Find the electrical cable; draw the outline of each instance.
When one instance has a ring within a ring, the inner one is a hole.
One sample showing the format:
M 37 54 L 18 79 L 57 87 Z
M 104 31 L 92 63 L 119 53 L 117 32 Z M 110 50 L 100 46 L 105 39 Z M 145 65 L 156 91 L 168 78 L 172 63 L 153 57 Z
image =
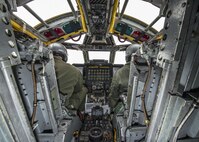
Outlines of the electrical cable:
M 186 114 L 181 122 L 178 127 L 174 134 L 174 136 L 172 142 L 176 142 L 178 137 L 178 135 L 181 129 L 184 125 L 185 123 L 194 111 L 196 109 L 197 105 L 197 104 L 194 103 L 187 113 Z
M 73 40 L 75 42 L 79 41 L 81 38 L 82 35 L 81 32 L 78 38 L 79 39 L 75 39 L 71 36 L 70 35 L 71 40 Z
M 114 142 L 117 142 L 117 131 L 115 127 L 114 130 Z
M 33 87 L 34 96 L 33 107 L 33 111 L 31 121 L 32 128 L 33 126 L 36 114 L 37 108 L 37 87 L 35 75 L 35 62 L 34 58 L 31 64 L 32 73 Z
M 146 81 L 144 86 L 143 91 L 141 95 L 142 105 L 143 110 L 145 119 L 145 123 L 148 128 L 149 125 L 149 118 L 146 107 L 145 100 L 145 93 L 150 79 L 152 67 L 151 66 L 149 62 L 148 64 L 149 70 Z
M 126 142 L 126 133 L 128 129 L 132 127 L 133 126 L 129 126 L 125 129 L 124 136 L 124 142 Z
M 120 40 L 122 39 L 118 36 L 120 35 L 116 36 L 118 37 L 119 42 L 124 43 L 127 39 L 128 38 L 124 38 L 124 40 Z

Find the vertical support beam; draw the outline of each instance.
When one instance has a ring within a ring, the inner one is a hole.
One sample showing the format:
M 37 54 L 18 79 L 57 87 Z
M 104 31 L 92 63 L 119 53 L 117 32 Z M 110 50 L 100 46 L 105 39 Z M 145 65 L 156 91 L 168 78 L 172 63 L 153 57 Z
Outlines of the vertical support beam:
M 13 30 L 10 23 L 10 12 L 7 7 L 7 5 L 4 0 L 1 0 L 0 3 L 0 32 L 1 36 L 0 41 L 0 83 L 1 81 L 0 90 L 0 97 L 2 100 L 1 105 L 1 109 L 3 105 L 9 117 L 6 118 L 8 118 L 7 125 L 10 128 L 14 141 L 27 142 L 36 142 L 31 126 L 21 99 L 15 80 L 12 70 L 12 66 L 21 63 L 20 59 L 16 44 L 14 35 Z M 2 130 L 3 125 L 0 125 L 0 128 L 6 135 L 7 131 L 3 129 Z
M 163 118 L 165 110 L 166 105 L 167 107 L 169 97 L 168 90 L 170 90 L 171 87 L 172 89 L 172 85 L 174 81 L 173 76 L 175 79 L 175 73 L 170 71 L 172 67 L 171 63 L 168 63 L 167 65 L 166 63 L 162 73 L 163 79 L 159 82 L 162 82 L 160 87 L 159 89 L 159 93 L 156 95 L 158 96 L 155 107 L 153 110 L 153 113 L 151 119 L 151 123 L 149 127 L 146 139 L 146 142 L 156 141 L 157 134 L 159 129 L 161 125 L 161 122 Z
M 114 64 L 114 62 L 116 51 L 111 51 L 110 54 L 109 62 L 113 64 Z
M 11 67 L 11 63 L 10 60 L 3 60 L 5 61 L 0 61 L 0 66 L 1 70 L 0 71 L 0 83 L 1 81 L 0 90 L 0 95 L 5 105 L 5 107 L 7 111 L 13 126 L 14 130 L 15 131 L 20 142 L 36 142 L 29 120 L 27 116 L 26 111 L 23 105 L 15 80 Z
M 42 86 L 42 90 L 44 94 L 44 98 L 46 103 L 48 113 L 52 128 L 53 132 L 53 133 L 57 133 L 58 132 L 57 123 L 55 117 L 54 110 L 53 112 L 52 100 L 50 96 L 51 96 L 49 92 L 49 90 L 46 76 L 42 75 L 40 75 L 41 84 Z
M 77 2 L 78 7 L 79 7 L 81 17 L 80 15 L 81 18 L 82 26 L 84 32 L 86 32 L 90 30 L 88 29 L 87 28 L 87 22 L 89 21 L 86 21 L 86 17 L 84 16 L 86 16 L 83 10 L 83 7 L 80 0 L 76 0 Z
M 113 8 L 111 21 L 109 29 L 110 34 L 111 33 L 113 33 L 114 26 L 116 18 L 117 8 L 118 8 L 119 0 L 115 0 L 114 3 Z

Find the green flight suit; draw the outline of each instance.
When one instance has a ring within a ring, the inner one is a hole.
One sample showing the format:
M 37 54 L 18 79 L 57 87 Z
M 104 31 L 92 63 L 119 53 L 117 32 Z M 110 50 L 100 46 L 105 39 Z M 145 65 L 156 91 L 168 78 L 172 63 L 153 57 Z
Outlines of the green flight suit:
M 127 92 L 128 86 L 129 75 L 130 69 L 130 64 L 129 62 L 127 63 L 121 68 L 117 70 L 113 77 L 110 89 L 109 99 L 108 97 L 110 107 L 113 108 L 115 107 L 119 100 L 119 95 L 124 92 Z
M 83 78 L 81 72 L 75 67 L 65 62 L 59 58 L 55 56 L 54 58 L 55 62 L 55 69 L 58 85 L 60 93 L 62 93 L 62 95 L 67 95 L 67 98 L 65 102 L 65 106 L 70 109 L 71 105 L 73 105 L 76 110 L 79 108 L 80 104 L 84 101 L 87 91 L 83 84 Z

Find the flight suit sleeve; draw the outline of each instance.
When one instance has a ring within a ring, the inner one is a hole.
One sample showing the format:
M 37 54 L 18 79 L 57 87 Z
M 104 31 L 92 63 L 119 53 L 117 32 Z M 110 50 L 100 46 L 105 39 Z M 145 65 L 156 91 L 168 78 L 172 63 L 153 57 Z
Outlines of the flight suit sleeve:
M 69 104 L 72 104 L 76 110 L 78 109 L 82 102 L 82 100 L 83 102 L 86 96 L 87 91 L 88 92 L 87 88 L 83 85 L 83 78 L 81 73 L 79 71 L 78 73 L 78 78 L 77 83 L 74 88 L 74 91 L 72 95 L 69 100 Z
M 117 74 L 116 73 L 113 77 L 110 89 L 110 93 L 108 98 L 110 107 L 113 109 L 116 105 L 119 99 L 119 88 L 120 86 L 118 82 Z

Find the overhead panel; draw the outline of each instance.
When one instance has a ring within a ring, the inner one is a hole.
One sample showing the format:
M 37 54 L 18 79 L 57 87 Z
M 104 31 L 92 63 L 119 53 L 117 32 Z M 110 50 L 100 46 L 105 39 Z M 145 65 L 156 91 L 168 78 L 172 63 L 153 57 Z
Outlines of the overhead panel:
M 82 28 L 82 27 L 81 23 L 75 20 L 71 20 L 71 21 L 66 22 L 62 24 L 57 25 L 51 28 L 46 29 L 40 32 L 42 35 L 48 39 L 48 42 L 46 42 L 47 45 L 53 42 L 59 41 L 60 40 L 67 39 L 71 37 L 76 36 L 84 32 Z
M 138 42 L 139 43 L 148 41 L 148 40 L 153 37 L 147 33 L 143 32 L 143 30 L 137 28 L 129 25 L 123 22 L 118 22 L 120 23 L 117 23 L 114 29 L 114 34 L 115 34 L 120 37 L 126 40 L 126 39 L 130 41 Z
M 105 35 L 106 31 L 107 20 L 106 16 L 107 8 L 108 1 L 106 0 L 89 0 L 90 8 L 90 17 L 89 17 L 91 20 L 90 19 L 91 31 L 93 34 L 101 34 Z

